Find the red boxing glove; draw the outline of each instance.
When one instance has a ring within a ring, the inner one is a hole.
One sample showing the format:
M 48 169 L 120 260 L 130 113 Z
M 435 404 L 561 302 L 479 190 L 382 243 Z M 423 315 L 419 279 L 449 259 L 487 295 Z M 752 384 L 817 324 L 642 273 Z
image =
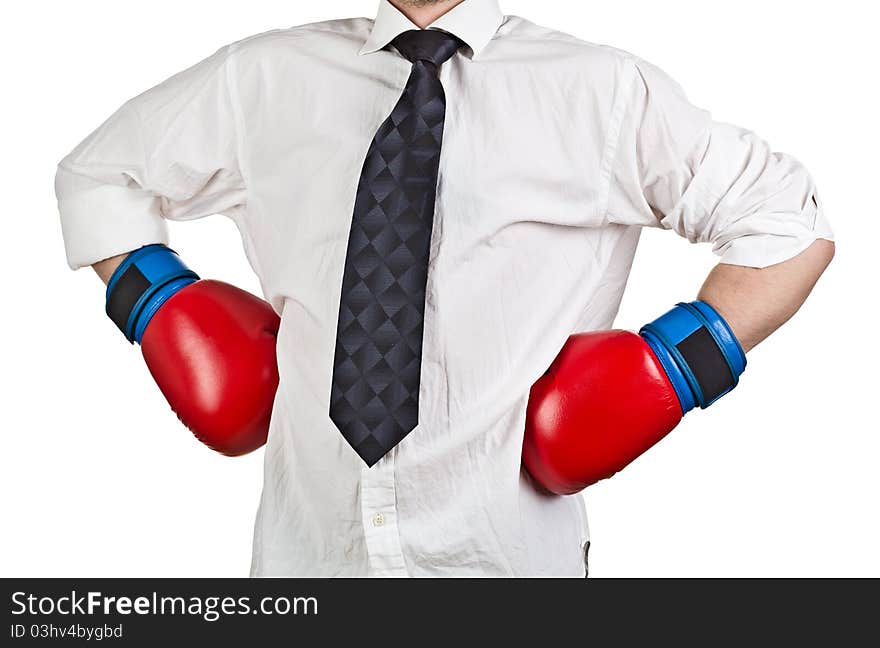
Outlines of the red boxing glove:
M 550 492 L 562 495 L 575 493 L 598 481 L 612 476 L 653 446 L 677 425 L 684 413 L 697 406 L 704 408 L 734 388 L 745 366 L 745 355 L 729 327 L 717 312 L 704 302 L 680 305 L 637 333 L 615 330 L 573 335 L 545 374 L 533 385 L 528 406 L 522 460 L 529 473 Z
M 560 495 L 575 493 L 598 481 L 612 476 L 656 443 L 677 425 L 682 417 L 682 411 L 671 384 L 647 344 L 639 335 L 626 331 L 603 331 L 572 336 L 546 373 L 532 387 L 527 413 L 523 461 L 530 474 L 549 491 Z
M 278 317 L 266 302 L 238 288 L 221 282 L 201 280 L 179 291 L 155 314 L 144 333 L 141 345 L 146 363 L 160 389 L 182 422 L 205 444 L 217 451 L 230 456 L 246 454 L 265 444 L 278 378 L 275 354 L 276 340 L 279 323 Z
M 132 253 L 116 271 L 108 284 L 107 312 L 131 341 L 140 342 L 145 360 L 160 389 L 179 418 L 199 440 L 218 452 L 231 456 L 243 455 L 265 444 L 278 379 L 275 352 L 279 318 L 266 302 L 238 288 L 217 281 L 201 280 L 184 265 L 173 251 L 161 245 L 151 245 Z

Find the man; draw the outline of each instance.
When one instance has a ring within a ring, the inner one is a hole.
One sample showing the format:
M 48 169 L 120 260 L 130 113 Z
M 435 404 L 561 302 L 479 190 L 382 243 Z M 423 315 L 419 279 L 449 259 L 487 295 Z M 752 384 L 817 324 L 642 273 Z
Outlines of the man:
M 129 102 L 59 164 L 57 188 L 69 263 L 74 268 L 92 265 L 106 283 L 132 251 L 166 241 L 164 219 L 188 220 L 220 212 L 235 220 L 266 297 L 283 321 L 277 338 L 278 383 L 265 458 L 265 484 L 254 534 L 253 576 L 583 576 L 589 538 L 582 497 L 548 495 L 520 465 L 530 386 L 543 374 L 572 333 L 608 329 L 616 314 L 642 226 L 658 226 L 712 246 L 721 257 L 698 296 L 727 324 L 746 353 L 795 313 L 833 256 L 833 245 L 811 177 L 794 159 L 773 152 L 752 133 L 719 123 L 688 103 L 678 86 L 657 68 L 624 52 L 597 46 L 501 12 L 495 0 L 382 0 L 375 20 L 339 20 L 276 31 L 239 41 Z M 388 398 L 359 399 L 371 370 L 380 365 Z M 364 338 L 389 352 L 375 359 L 359 344 Z M 377 300 L 374 283 L 384 281 L 385 301 Z

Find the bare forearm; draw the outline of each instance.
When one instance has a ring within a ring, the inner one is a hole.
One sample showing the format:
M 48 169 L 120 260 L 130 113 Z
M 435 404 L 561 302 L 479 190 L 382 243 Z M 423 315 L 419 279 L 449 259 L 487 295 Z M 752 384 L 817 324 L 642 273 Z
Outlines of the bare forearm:
M 126 254 L 118 255 L 101 261 L 92 265 L 92 267 L 104 283 L 107 284 L 113 273 L 116 269 L 128 255 L 127 252 Z
M 712 270 L 701 289 L 698 298 L 714 307 L 730 325 L 745 351 L 748 351 L 765 339 L 794 315 L 804 302 L 833 257 L 834 253 L 834 243 L 826 240 L 818 240 L 799 255 L 785 262 L 762 269 L 720 264 Z

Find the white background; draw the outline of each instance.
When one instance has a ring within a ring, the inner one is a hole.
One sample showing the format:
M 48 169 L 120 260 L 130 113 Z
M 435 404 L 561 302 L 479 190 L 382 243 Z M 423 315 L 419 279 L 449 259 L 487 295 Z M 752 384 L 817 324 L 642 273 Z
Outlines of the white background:
M 664 442 L 615 478 L 589 489 L 586 495 L 593 536 L 592 576 L 880 576 L 880 453 L 876 331 L 878 208 L 878 44 L 873 3 L 746 0 L 724 3 L 695 0 L 536 1 L 506 0 L 504 10 L 594 41 L 630 50 L 659 65 L 682 83 L 695 103 L 712 110 L 717 119 L 750 127 L 813 170 L 838 240 L 837 259 L 796 319 L 752 353 L 739 390 L 705 412 L 694 413 Z M 248 572 L 252 526 L 261 485 L 262 451 L 232 461 L 204 449 L 177 421 L 154 386 L 136 348 L 128 346 L 103 313 L 103 287 L 90 270 L 73 273 L 66 267 L 52 184 L 56 162 L 125 100 L 235 40 L 264 30 L 331 18 L 375 14 L 374 0 L 224 1 L 79 2 L 32 0 L 6 6 L 0 33 L 0 143 L 3 223 L 0 418 L 0 576 L 244 576 Z M 692 298 L 715 260 L 707 247 L 693 246 L 667 232 L 645 232 L 617 325 L 634 329 L 680 300 Z M 174 246 L 202 276 L 223 279 L 258 293 L 234 226 L 220 216 L 171 227 Z

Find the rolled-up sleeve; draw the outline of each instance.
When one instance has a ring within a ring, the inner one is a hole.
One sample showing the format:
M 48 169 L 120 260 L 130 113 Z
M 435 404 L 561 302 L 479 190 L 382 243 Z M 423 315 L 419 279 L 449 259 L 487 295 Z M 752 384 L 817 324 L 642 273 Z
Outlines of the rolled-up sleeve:
M 795 257 L 817 239 L 833 239 L 813 180 L 805 168 L 791 156 L 773 151 L 760 137 L 739 127 L 713 121 L 709 113 L 690 104 L 681 88 L 658 68 L 636 59 L 628 70 L 630 75 L 624 86 L 619 129 L 612 158 L 607 216 L 608 222 L 669 228 L 692 242 L 709 242 L 723 263 L 761 268 Z
M 237 159 L 236 125 L 229 85 L 229 48 L 223 48 L 212 56 L 129 101 L 58 164 L 55 185 L 67 258 L 70 267 L 77 268 L 153 243 L 167 243 L 166 219 L 187 220 L 240 208 L 246 200 L 246 190 Z

